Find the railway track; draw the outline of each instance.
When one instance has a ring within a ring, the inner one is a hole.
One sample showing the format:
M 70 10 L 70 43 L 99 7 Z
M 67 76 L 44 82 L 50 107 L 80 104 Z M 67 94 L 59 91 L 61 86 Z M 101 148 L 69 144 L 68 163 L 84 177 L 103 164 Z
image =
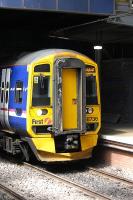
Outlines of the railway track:
M 100 142 L 100 144 L 104 146 L 109 147 L 116 149 L 117 149 L 128 152 L 133 153 L 133 145 L 129 144 L 121 143 L 122 142 L 113 141 L 105 139 L 101 139 Z
M 62 176 L 55 175 L 55 174 L 48 171 L 40 168 L 31 164 L 24 162 L 24 166 L 25 165 L 40 172 L 49 177 L 57 180 L 68 185 L 69 186 L 73 187 L 78 190 L 80 191 L 89 197 L 91 197 L 95 199 L 102 200 L 111 200 L 110 198 L 105 196 L 101 194 L 91 190 L 87 188 L 80 184 L 75 183 L 65 178 L 60 177 Z
M 88 169 L 94 172 L 109 178 L 112 179 L 117 180 L 117 181 L 125 183 L 133 186 L 133 181 L 131 181 L 125 178 L 119 177 L 121 176 L 114 175 L 111 173 L 103 171 L 93 167 L 89 167 Z
M 27 199 L 23 197 L 19 194 L 11 189 L 7 186 L 3 185 L 0 183 L 0 189 L 4 191 L 4 193 L 12 197 L 16 200 L 27 200 Z M 4 197 L 1 199 L 6 199 L 8 198 L 4 198 Z

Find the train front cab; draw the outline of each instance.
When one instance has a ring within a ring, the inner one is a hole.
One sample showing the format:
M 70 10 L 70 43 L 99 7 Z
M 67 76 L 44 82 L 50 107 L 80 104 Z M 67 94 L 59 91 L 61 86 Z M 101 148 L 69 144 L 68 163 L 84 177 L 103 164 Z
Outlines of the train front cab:
M 38 160 L 45 161 L 58 161 L 77 160 L 91 157 L 92 148 L 96 145 L 97 141 L 97 133 L 100 127 L 100 107 L 98 104 L 100 103 L 99 94 L 99 85 L 95 83 L 98 82 L 98 78 L 96 66 L 91 68 L 95 68 L 94 73 L 89 74 L 86 70 L 84 62 L 87 62 L 88 66 L 93 62 L 87 59 L 85 61 L 83 57 L 73 58 L 61 57 L 46 59 L 42 62 L 32 64 L 32 67 L 29 67 L 29 88 L 33 88 L 30 95 L 28 95 L 27 108 L 27 130 L 30 137 L 26 138 L 32 150 L 36 156 Z M 86 83 L 88 83 L 86 80 L 86 76 L 91 75 L 91 79 L 93 79 L 92 90 L 95 90 L 96 95 L 97 99 L 97 105 L 90 106 L 86 106 Z M 94 112 L 89 113 L 91 109 Z

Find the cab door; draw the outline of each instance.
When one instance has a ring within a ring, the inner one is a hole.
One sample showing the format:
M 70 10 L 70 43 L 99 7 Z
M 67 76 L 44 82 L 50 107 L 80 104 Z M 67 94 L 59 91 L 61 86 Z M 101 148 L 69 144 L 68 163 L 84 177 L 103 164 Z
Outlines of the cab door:
M 62 99 L 63 117 L 63 130 L 78 129 L 78 106 L 78 90 L 77 92 L 78 84 L 78 76 L 77 69 L 69 69 L 65 68 L 63 69 L 62 70 Z
M 85 90 L 86 88 L 85 67 L 84 63 L 80 60 L 75 58 L 58 58 L 55 62 L 54 69 L 54 73 L 53 86 L 54 90 L 53 94 L 54 100 L 54 121 L 53 126 L 55 133 L 56 134 L 77 133 L 84 133 L 86 130 L 85 118 L 86 116 L 86 94 Z
M 7 69 L 2 69 L 1 85 L 1 91 L 0 106 L 0 115 L 1 123 L 4 129 L 11 129 L 9 122 L 9 99 L 10 83 L 11 69 L 9 68 Z

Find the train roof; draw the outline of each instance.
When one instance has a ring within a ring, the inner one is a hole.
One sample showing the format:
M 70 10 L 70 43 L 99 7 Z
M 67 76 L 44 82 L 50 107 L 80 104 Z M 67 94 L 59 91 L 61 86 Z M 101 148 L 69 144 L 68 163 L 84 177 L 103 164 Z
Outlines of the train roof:
M 42 58 L 51 55 L 49 54 L 54 54 L 64 52 L 68 52 L 75 53 L 86 57 L 88 57 L 84 55 L 75 51 L 66 49 L 45 49 L 43 50 L 37 51 L 30 53 L 27 54 L 19 57 L 18 60 L 13 64 L 16 65 L 27 65 L 37 61 L 38 60 Z

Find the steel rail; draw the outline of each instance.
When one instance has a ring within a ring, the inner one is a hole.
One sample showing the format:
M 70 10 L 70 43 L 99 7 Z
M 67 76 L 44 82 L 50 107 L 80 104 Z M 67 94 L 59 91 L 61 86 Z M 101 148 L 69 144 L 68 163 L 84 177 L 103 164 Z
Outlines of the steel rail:
M 133 186 L 133 181 L 130 180 L 119 176 L 113 174 L 108 172 L 103 171 L 93 167 L 89 167 L 88 169 L 97 173 L 100 174 L 105 175 L 103 176 L 108 177 L 117 181 L 119 181 Z
M 9 187 L 4 185 L 0 183 L 0 189 L 2 189 L 3 190 L 11 196 L 18 200 L 27 200 L 27 198 L 22 197 L 22 196 L 13 190 L 9 188 Z
M 112 148 L 117 149 L 131 153 L 133 152 L 133 146 L 130 144 L 126 144 L 121 142 L 113 141 L 105 139 L 104 140 L 104 136 L 103 136 L 100 141 L 100 145 L 107 147 L 111 147 Z
M 47 176 L 50 176 L 48 177 L 53 178 L 59 181 L 68 185 L 69 186 L 73 187 L 78 190 L 82 192 L 88 196 L 99 200 L 112 200 L 108 197 L 103 195 L 89 189 L 80 184 L 75 183 L 67 179 L 60 176 L 56 175 L 55 174 L 43 169 L 40 169 L 40 168 L 28 163 L 24 162 L 24 166 L 25 165 L 32 168 L 33 169 L 37 170 L 38 171 L 39 171 Z

